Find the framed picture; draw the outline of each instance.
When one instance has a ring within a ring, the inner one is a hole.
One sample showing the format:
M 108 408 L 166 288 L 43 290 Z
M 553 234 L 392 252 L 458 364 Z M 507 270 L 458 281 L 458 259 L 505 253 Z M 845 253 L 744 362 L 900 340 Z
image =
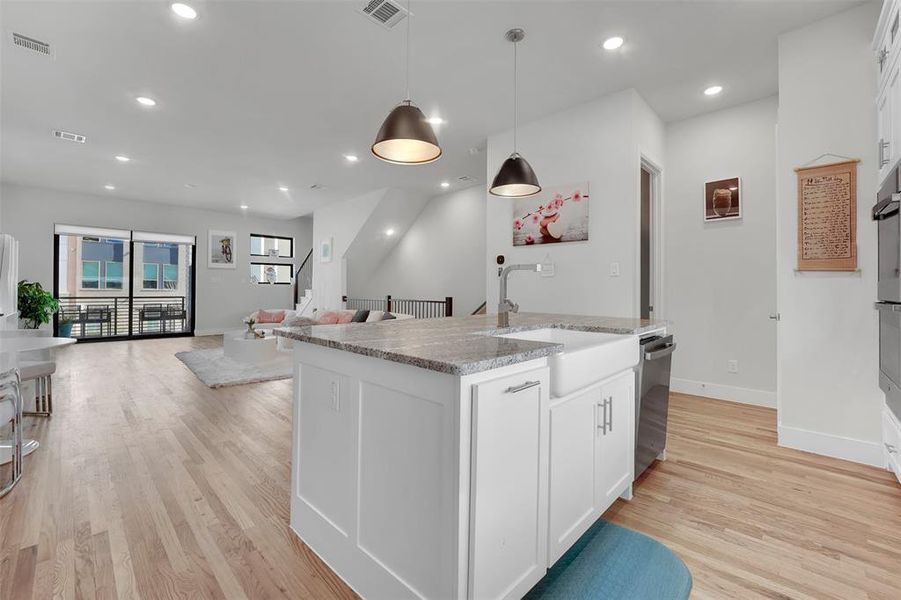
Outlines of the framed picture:
M 326 263 L 331 262 L 332 258 L 332 238 L 327 238 L 321 242 L 320 247 L 320 253 L 319 257 L 321 263 Z
M 225 269 L 236 269 L 236 243 L 237 233 L 233 231 L 229 231 L 209 230 L 208 265 L 209 268 Z
M 512 235 L 514 246 L 521 246 L 584 241 L 589 240 L 589 182 L 552 186 L 533 196 L 515 199 L 513 203 Z
M 705 222 L 739 219 L 741 218 L 741 183 L 739 177 L 713 181 L 705 183 L 704 218 Z

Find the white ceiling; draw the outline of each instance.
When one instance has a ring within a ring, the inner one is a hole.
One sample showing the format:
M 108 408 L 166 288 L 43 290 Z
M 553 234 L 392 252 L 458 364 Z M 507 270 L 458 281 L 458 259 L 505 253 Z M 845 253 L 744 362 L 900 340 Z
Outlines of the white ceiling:
M 0 176 L 5 181 L 92 193 L 234 211 L 244 202 L 256 213 L 290 218 L 307 213 L 321 203 L 387 186 L 439 194 L 438 182 L 466 175 L 486 179 L 485 154 L 470 154 L 470 148 L 483 148 L 487 135 L 510 128 L 512 49 L 502 36 L 513 25 L 528 32 L 520 47 L 520 120 L 525 121 L 634 86 L 665 121 L 679 119 L 773 94 L 777 88 L 777 35 L 860 3 L 855 1 L 583 2 L 450 2 L 421 0 L 413 3 L 413 98 L 427 114 L 441 114 L 448 122 L 437 131 L 445 154 L 436 164 L 414 167 L 390 166 L 371 157 L 368 149 L 383 117 L 404 96 L 403 25 L 388 31 L 355 12 L 362 2 L 187 1 L 199 11 L 198 19 L 186 22 L 173 15 L 166 1 L 120 2 L 20 2 L 3 0 L 0 6 L 3 38 L 0 42 Z M 11 45 L 13 31 L 53 44 L 55 61 L 34 55 Z M 49 132 L 55 127 L 87 135 L 85 145 L 55 140 Z M 599 46 L 611 34 L 625 37 L 624 47 L 611 54 Z M 700 91 L 713 81 L 725 87 L 720 97 L 706 98 Z M 159 100 L 156 108 L 142 108 L 133 99 L 142 94 Z M 357 153 L 360 163 L 348 165 L 341 155 Z M 133 158 L 123 165 L 112 158 L 119 153 Z M 115 193 L 102 189 L 107 182 L 116 186 Z

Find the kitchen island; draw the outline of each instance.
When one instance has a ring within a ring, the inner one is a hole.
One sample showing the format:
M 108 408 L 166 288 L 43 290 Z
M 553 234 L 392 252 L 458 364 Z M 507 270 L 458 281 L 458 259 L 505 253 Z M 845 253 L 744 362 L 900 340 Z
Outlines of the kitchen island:
M 295 340 L 294 432 L 292 466 L 291 525 L 296 534 L 357 592 L 367 598 L 520 598 L 619 495 L 630 496 L 634 453 L 634 365 L 638 358 L 638 336 L 666 329 L 663 323 L 644 320 L 543 314 L 514 314 L 507 328 L 498 328 L 495 315 L 277 329 L 275 334 Z M 580 388 L 561 397 L 551 397 L 552 379 L 560 377 Z M 541 330 L 559 333 L 542 339 Z M 604 357 L 594 366 L 591 356 Z

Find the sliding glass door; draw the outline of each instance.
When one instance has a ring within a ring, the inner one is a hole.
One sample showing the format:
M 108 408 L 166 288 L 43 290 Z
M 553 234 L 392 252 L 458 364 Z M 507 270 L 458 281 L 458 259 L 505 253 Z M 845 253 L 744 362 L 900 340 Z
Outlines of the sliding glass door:
M 55 320 L 56 332 L 71 327 L 71 336 L 80 339 L 121 339 L 152 336 L 191 335 L 194 327 L 194 271 L 195 249 L 193 237 L 132 231 L 57 225 L 54 241 L 55 264 L 56 270 L 54 292 L 60 303 L 60 309 Z

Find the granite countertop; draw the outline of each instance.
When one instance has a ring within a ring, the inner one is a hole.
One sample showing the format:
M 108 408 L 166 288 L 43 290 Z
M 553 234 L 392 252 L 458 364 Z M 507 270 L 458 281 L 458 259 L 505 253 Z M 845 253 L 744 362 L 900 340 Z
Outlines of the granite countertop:
M 667 322 L 638 319 L 532 313 L 510 314 L 510 327 L 498 328 L 496 315 L 479 315 L 434 319 L 417 319 L 336 325 L 320 325 L 292 328 L 278 328 L 274 330 L 276 335 L 300 341 L 455 375 L 467 375 L 547 356 L 562 350 L 561 344 L 493 337 L 494 335 L 549 327 L 585 331 L 618 334 L 640 334 L 664 328 Z

